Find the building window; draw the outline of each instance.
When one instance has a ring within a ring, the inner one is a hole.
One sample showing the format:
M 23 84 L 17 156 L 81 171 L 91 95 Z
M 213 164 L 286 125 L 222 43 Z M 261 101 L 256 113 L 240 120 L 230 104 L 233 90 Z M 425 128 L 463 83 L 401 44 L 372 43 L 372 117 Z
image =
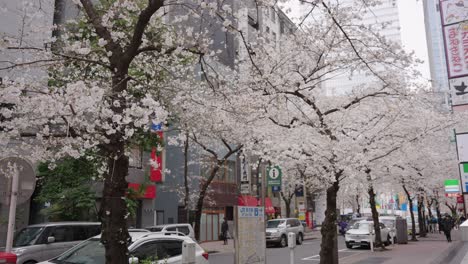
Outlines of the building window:
M 271 7 L 271 20 L 274 22 L 276 22 L 276 13 L 274 7 Z
M 136 146 L 134 147 L 132 147 L 129 151 L 129 167 L 141 169 L 142 167 L 142 150 L 140 147 Z

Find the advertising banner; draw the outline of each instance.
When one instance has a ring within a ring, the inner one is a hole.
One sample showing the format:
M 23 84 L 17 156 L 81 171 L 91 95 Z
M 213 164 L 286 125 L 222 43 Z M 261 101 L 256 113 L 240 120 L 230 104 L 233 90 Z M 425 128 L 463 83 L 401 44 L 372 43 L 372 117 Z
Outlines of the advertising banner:
M 462 163 L 458 166 L 460 166 L 460 171 L 462 187 L 462 191 L 463 193 L 467 193 L 468 191 L 468 163 Z
M 235 213 L 235 220 L 234 222 L 236 226 L 235 231 L 236 238 L 235 245 L 235 264 L 242 264 L 249 263 L 254 264 L 262 264 L 266 262 L 266 257 L 265 259 L 266 251 L 265 228 L 265 214 L 264 207 L 241 206 L 237 206 L 234 211 Z
M 458 23 L 468 19 L 468 0 L 441 0 L 440 3 L 442 18 L 442 23 L 443 25 L 447 25 L 455 23 Z
M 467 105 L 468 103 L 468 77 L 460 77 L 458 78 L 450 79 L 449 81 L 450 89 L 451 93 L 452 103 L 453 106 L 462 105 Z
M 464 133 L 462 134 L 456 134 L 456 140 L 457 150 L 459 162 L 468 162 L 468 133 Z
M 445 47 L 446 57 L 448 69 L 448 74 L 449 78 L 461 77 L 468 75 L 468 23 L 460 23 L 458 24 L 451 25 L 444 27 L 444 33 Z

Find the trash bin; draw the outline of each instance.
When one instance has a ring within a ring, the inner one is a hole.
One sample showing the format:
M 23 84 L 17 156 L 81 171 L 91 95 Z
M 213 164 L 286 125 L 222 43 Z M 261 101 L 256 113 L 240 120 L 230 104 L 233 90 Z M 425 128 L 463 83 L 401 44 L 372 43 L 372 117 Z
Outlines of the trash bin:
M 408 242 L 408 235 L 407 224 L 406 219 L 401 218 L 397 218 L 395 221 L 396 233 L 396 240 L 398 244 L 407 244 Z
M 11 264 L 16 264 L 17 258 L 18 257 L 14 254 L 5 252 L 0 252 L 0 263 Z
M 461 236 L 461 240 L 464 241 L 468 241 L 468 220 L 466 221 L 464 221 L 461 225 L 460 223 Z

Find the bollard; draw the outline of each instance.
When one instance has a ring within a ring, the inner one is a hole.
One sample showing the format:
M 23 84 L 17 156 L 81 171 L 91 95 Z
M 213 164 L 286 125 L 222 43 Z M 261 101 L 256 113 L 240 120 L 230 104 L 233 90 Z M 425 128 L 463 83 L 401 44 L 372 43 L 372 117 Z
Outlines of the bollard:
M 394 240 L 395 234 L 395 228 L 392 228 L 390 232 L 391 242 L 392 246 L 396 245 L 395 244 L 394 242 L 395 238 Z
M 195 254 L 196 250 L 196 244 L 197 243 L 193 242 L 184 241 L 182 245 L 182 264 L 195 264 L 196 262 Z
M 295 254 L 294 249 L 296 246 L 296 234 L 292 232 L 291 232 L 289 233 L 288 234 L 288 246 L 290 249 L 290 264 L 294 264 Z
M 374 235 L 372 230 L 370 233 L 370 246 L 371 252 L 374 252 Z

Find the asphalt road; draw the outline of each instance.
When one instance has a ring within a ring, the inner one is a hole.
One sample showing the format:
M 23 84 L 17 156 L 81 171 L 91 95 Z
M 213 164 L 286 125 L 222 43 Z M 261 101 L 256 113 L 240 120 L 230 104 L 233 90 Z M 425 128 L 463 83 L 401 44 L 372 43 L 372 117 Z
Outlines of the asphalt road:
M 313 240 L 304 241 L 303 245 L 297 246 L 295 250 L 295 264 L 312 264 L 319 263 L 320 239 L 315 239 Z M 267 264 L 288 264 L 290 261 L 290 249 L 288 248 L 268 247 L 266 252 L 267 256 Z M 341 235 L 338 240 L 339 258 L 343 259 L 350 256 L 355 254 L 359 254 L 366 250 L 366 252 L 370 249 L 361 248 L 347 249 L 345 245 L 344 239 Z M 210 264 L 234 264 L 234 255 L 229 253 L 221 254 L 223 253 L 218 254 L 210 254 L 209 258 Z

